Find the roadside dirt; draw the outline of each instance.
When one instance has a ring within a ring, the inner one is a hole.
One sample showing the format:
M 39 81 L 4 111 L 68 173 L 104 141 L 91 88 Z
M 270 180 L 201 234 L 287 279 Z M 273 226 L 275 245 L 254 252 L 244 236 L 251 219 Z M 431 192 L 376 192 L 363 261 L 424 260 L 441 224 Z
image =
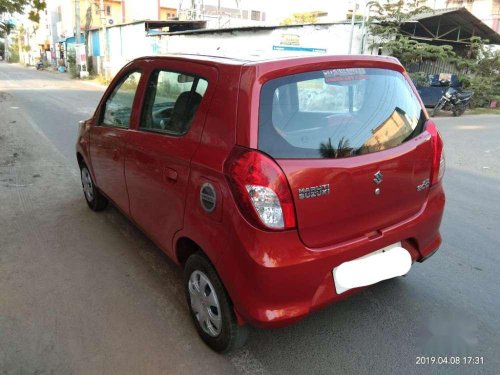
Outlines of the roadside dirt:
M 228 359 L 217 355 L 201 344 L 191 323 L 182 288 L 182 273 L 169 259 L 112 207 L 101 215 L 89 211 L 82 197 L 76 164 L 71 164 L 53 147 L 30 119 L 23 114 L 21 106 L 5 93 L 0 94 L 0 374 L 144 374 L 181 373 L 234 374 L 236 370 Z

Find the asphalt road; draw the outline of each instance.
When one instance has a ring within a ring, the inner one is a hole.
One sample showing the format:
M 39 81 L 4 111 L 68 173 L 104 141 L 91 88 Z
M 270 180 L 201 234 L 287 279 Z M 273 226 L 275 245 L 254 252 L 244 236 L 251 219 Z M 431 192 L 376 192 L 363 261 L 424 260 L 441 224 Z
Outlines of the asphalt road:
M 183 296 L 180 270 L 115 209 L 111 208 L 102 214 L 94 214 L 87 209 L 80 191 L 73 151 L 78 121 L 90 115 L 102 94 L 102 87 L 70 80 L 63 76 L 0 63 L 0 374 L 172 374 L 176 373 L 257 374 L 500 374 L 500 272 L 500 116 L 438 117 L 436 121 L 444 137 L 447 162 L 445 181 L 447 205 L 442 227 L 443 245 L 439 252 L 424 264 L 416 264 L 406 277 L 381 283 L 312 315 L 292 327 L 272 330 L 252 330 L 246 348 L 227 356 L 215 355 L 200 342 L 191 323 Z M 460 357 L 461 364 L 417 364 L 418 360 L 426 362 L 432 357 Z M 463 356 L 482 357 L 482 364 L 464 364 Z

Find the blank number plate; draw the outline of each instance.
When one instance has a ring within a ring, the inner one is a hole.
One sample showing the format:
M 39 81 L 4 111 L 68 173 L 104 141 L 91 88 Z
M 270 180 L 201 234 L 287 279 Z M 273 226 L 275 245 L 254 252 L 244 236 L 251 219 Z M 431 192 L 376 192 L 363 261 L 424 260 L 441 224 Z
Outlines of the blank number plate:
M 411 256 L 408 251 L 401 247 L 401 243 L 396 243 L 362 257 L 349 261 L 343 263 L 332 270 L 337 295 L 351 289 L 371 285 L 384 280 L 404 275 L 409 272 L 412 262 Z

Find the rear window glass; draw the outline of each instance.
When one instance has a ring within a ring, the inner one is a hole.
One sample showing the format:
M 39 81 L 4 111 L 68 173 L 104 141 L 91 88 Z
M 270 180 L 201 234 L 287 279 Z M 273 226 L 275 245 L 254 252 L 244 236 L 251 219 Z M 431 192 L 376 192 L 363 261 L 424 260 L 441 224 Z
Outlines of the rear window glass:
M 324 70 L 286 76 L 266 82 L 262 87 L 260 99 L 258 147 L 275 158 L 342 158 L 376 152 L 397 146 L 421 133 L 425 120 L 422 109 L 410 86 L 402 74 L 392 70 L 372 68 L 354 68 Z

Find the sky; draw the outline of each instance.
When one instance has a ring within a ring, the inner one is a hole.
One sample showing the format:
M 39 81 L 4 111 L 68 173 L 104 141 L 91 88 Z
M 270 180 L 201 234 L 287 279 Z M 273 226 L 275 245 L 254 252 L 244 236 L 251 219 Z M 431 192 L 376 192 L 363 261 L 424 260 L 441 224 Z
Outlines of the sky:
M 247 9 L 262 10 L 266 12 L 266 20 L 272 22 L 274 21 L 278 23 L 289 16 L 293 13 L 297 12 L 316 11 L 316 10 L 327 11 L 329 15 L 334 17 L 338 20 L 345 19 L 346 12 L 353 0 L 241 0 L 241 9 Z M 225 7 L 235 7 L 235 0 L 221 0 L 221 6 Z M 212 3 L 214 0 L 206 0 L 206 3 Z M 364 3 L 365 0 L 358 0 L 358 3 Z
M 250 7 L 254 4 L 258 7 L 267 8 L 269 12 L 278 13 L 296 12 L 309 11 L 315 9 L 322 9 L 331 7 L 331 4 L 338 3 L 339 5 L 342 3 L 346 3 L 346 1 L 332 0 L 295 0 L 291 1 L 253 0 L 243 0 L 241 4 L 245 7 Z

